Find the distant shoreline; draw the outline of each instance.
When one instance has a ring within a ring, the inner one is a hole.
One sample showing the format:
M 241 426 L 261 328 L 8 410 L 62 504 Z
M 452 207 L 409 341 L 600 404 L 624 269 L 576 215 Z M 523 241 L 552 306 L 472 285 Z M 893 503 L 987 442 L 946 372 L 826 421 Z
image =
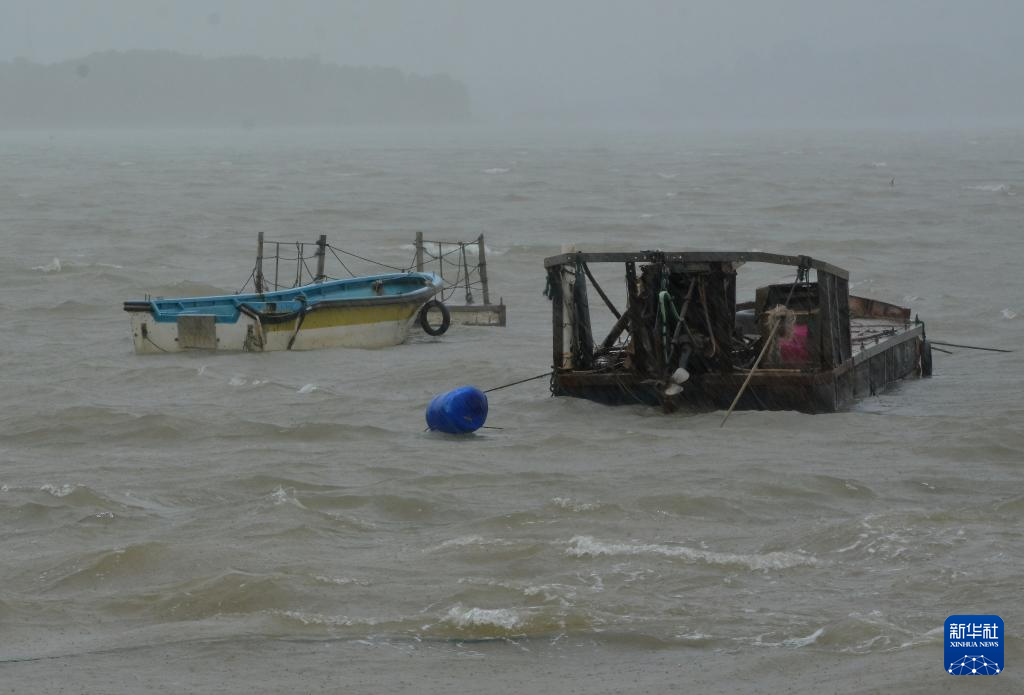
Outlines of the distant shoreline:
M 315 59 L 268 59 L 250 56 L 207 58 L 166 51 L 135 50 L 124 52 L 104 52 L 53 64 L 39 64 L 20 59 L 0 64 L 0 128 L 116 128 L 121 127 L 196 128 L 215 127 L 249 129 L 262 127 L 464 123 L 471 120 L 470 99 L 466 85 L 446 75 L 418 76 L 392 68 L 339 66 Z

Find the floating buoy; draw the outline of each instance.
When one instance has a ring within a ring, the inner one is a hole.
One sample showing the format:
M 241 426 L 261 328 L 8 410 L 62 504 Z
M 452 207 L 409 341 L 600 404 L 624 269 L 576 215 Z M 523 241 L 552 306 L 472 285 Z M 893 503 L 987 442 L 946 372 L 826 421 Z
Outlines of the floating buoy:
M 429 429 L 452 434 L 464 434 L 474 432 L 485 424 L 488 411 L 487 396 L 475 386 L 462 386 L 448 392 L 435 396 L 426 409 L 426 421 Z

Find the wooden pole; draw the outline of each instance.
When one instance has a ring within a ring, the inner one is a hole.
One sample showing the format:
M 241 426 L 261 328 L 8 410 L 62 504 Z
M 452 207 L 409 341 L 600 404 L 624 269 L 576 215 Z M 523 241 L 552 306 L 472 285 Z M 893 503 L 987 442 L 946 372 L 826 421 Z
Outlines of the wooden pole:
M 424 272 L 424 259 L 423 236 L 422 231 L 417 231 L 415 239 L 415 267 L 417 272 Z
M 564 354 L 563 342 L 564 304 L 561 280 L 562 266 L 558 266 L 548 269 L 548 287 L 552 304 L 553 352 L 552 365 L 556 372 L 563 368 Z
M 465 289 L 465 300 L 467 305 L 470 305 L 474 303 L 471 287 L 470 274 L 470 270 L 468 266 L 468 261 L 466 255 L 466 245 L 464 242 L 460 242 L 462 264 L 464 273 Z
M 264 234 L 261 230 L 258 234 L 257 256 L 254 282 L 256 294 L 262 294 L 265 292 L 263 272 L 263 258 Z
M 317 252 L 317 274 L 314 282 L 321 282 L 325 277 L 325 264 L 326 242 L 326 235 L 320 235 L 317 242 L 318 251 Z
M 280 251 L 280 242 L 276 242 L 275 247 L 275 264 L 274 287 L 275 291 L 280 288 L 279 281 L 279 273 Z
M 484 235 L 480 234 L 477 241 L 478 245 L 478 254 L 479 258 L 478 265 L 478 271 L 481 282 L 483 298 L 483 302 L 485 306 L 490 306 L 488 280 L 487 275 L 485 250 Z
M 781 323 L 781 319 L 776 319 L 774 323 L 763 348 L 757 359 L 748 374 L 745 380 L 722 420 L 719 427 L 724 427 L 725 424 L 751 380 L 761 361 L 765 355 L 773 340 L 776 332 Z
M 606 305 L 611 312 L 618 320 L 622 316 L 605 293 L 592 274 L 587 263 L 581 263 L 583 269 L 587 277 Z

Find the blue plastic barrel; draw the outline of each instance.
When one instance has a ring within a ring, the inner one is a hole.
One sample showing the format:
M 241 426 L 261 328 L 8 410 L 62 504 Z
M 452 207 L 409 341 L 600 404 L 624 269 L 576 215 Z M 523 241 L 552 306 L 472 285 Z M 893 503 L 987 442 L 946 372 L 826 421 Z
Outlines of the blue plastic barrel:
M 452 434 L 464 434 L 474 432 L 485 424 L 488 411 L 487 396 L 475 386 L 461 386 L 451 391 L 435 396 L 426 409 L 426 421 L 429 429 Z

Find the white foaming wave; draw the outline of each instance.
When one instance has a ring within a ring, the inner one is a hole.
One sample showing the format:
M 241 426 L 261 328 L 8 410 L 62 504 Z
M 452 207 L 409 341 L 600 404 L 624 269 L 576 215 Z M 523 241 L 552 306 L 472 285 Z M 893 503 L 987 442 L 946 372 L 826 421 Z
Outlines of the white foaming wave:
M 308 394 L 318 390 L 317 385 L 312 383 L 308 383 L 298 389 L 298 394 Z
M 323 626 L 330 627 L 349 627 L 357 625 L 374 626 L 380 622 L 373 619 L 364 619 L 354 620 L 344 616 L 329 616 L 321 614 L 292 610 L 274 610 L 269 613 L 298 621 L 305 625 Z
M 799 648 L 807 646 L 816 642 L 824 633 L 824 627 L 817 630 L 810 635 L 800 638 L 792 638 L 783 640 L 782 645 L 793 648 Z
M 576 512 L 586 512 L 595 510 L 600 506 L 596 503 L 581 503 L 576 501 L 571 498 L 563 497 L 556 497 L 551 499 L 552 504 L 569 511 Z
M 525 596 L 531 598 L 539 597 L 548 602 L 558 602 L 564 609 L 572 606 L 571 600 L 577 598 L 577 588 L 571 585 L 555 583 L 537 585 L 525 584 L 509 581 L 503 581 L 492 578 L 481 578 L 465 577 L 458 580 L 458 584 L 495 587 L 520 592 Z
M 4 484 L 0 486 L 0 492 L 8 492 L 10 489 L 8 485 Z
M 482 170 L 481 173 L 492 175 L 496 175 L 509 173 L 512 170 L 509 168 L 494 167 Z
M 370 586 L 370 581 L 347 577 L 337 577 L 321 575 L 317 575 L 312 578 L 317 581 L 323 583 L 341 586 L 351 585 Z
M 984 192 L 1001 193 L 1011 193 L 1011 188 L 1008 184 L 1002 183 L 990 183 L 988 184 L 982 184 L 970 186 L 966 186 L 967 190 L 971 190 Z
M 712 636 L 704 633 L 696 632 L 681 634 L 677 634 L 674 638 L 685 641 L 701 641 L 713 639 Z
M 607 543 L 595 540 L 592 536 L 575 536 L 569 541 L 570 545 L 566 550 L 566 554 L 574 557 L 630 555 L 652 555 L 718 565 L 743 565 L 753 570 L 776 570 L 802 566 L 817 566 L 821 564 L 817 558 L 799 553 L 787 552 L 774 552 L 762 554 L 742 554 L 724 553 L 695 549 L 684 546 L 675 546 L 660 544 Z
M 437 546 L 438 549 L 442 549 L 452 547 L 461 547 L 471 545 L 480 545 L 488 543 L 481 535 L 470 535 L 468 536 L 463 536 L 447 540 Z
M 35 266 L 31 269 L 41 271 L 46 273 L 57 272 L 61 272 L 62 266 L 60 259 L 58 257 L 54 257 L 51 262 L 44 265 Z
M 276 489 L 267 496 L 273 503 L 276 506 L 284 504 L 290 504 L 301 509 L 307 509 L 296 497 L 294 488 L 290 488 L 286 489 L 279 485 Z
M 678 173 L 667 173 L 657 172 L 657 176 L 665 180 L 671 180 L 677 178 Z
M 513 541 L 497 538 L 485 538 L 479 535 L 470 535 L 453 538 L 443 542 L 434 547 L 427 550 L 430 551 L 473 546 L 485 547 L 490 546 L 507 546 L 514 545 Z
M 77 485 L 65 484 L 59 487 L 49 484 L 45 484 L 40 487 L 40 491 L 46 492 L 56 497 L 60 498 L 65 497 L 73 493 L 77 489 Z
M 523 624 L 524 619 L 516 610 L 504 608 L 488 609 L 475 607 L 467 608 L 460 604 L 456 604 L 450 608 L 444 620 L 462 628 L 471 627 L 497 627 L 507 630 L 512 630 Z
M 244 386 L 261 386 L 271 382 L 266 379 L 254 379 L 250 381 L 247 377 L 237 375 L 228 380 L 228 385 L 237 387 Z M 205 366 L 200 369 L 205 371 Z M 203 373 L 203 371 L 199 371 L 199 375 Z M 310 390 L 317 390 L 315 388 Z
M 887 163 L 883 161 L 875 161 L 877 162 L 872 162 L 871 165 L 874 168 L 883 168 L 887 167 Z
M 920 645 L 942 640 L 940 639 L 944 632 L 943 627 L 936 627 L 909 641 L 901 643 L 897 649 L 902 649 L 914 647 Z
M 1018 318 L 1019 314 L 1016 312 L 1009 308 L 1004 308 L 1001 313 L 1003 319 L 1008 320 L 1012 320 Z

